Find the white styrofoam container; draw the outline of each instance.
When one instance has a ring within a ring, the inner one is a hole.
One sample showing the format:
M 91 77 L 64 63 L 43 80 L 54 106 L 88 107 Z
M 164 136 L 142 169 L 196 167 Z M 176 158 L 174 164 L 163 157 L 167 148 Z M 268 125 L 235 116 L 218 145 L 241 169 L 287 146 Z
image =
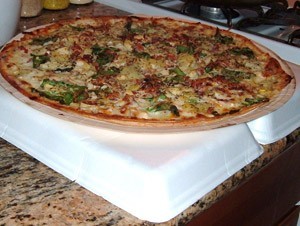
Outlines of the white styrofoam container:
M 247 123 L 249 127 L 257 141 L 261 144 L 268 144 L 280 140 L 299 127 L 300 127 L 300 66 L 291 63 L 287 63 L 293 71 L 296 79 L 296 89 L 294 94 L 290 100 L 287 103 L 277 110 L 269 114 Z M 300 55 L 300 49 L 299 52 Z
M 262 152 L 262 148 L 256 141 L 246 124 L 208 131 L 197 132 L 149 134 L 124 132 L 80 125 L 50 116 L 35 109 L 18 100 L 7 92 L 0 85 L 0 136 L 71 180 L 75 181 L 96 194 L 103 197 L 112 203 L 139 218 L 154 222 L 162 222 L 171 219 L 198 200 L 225 180 L 259 156 Z

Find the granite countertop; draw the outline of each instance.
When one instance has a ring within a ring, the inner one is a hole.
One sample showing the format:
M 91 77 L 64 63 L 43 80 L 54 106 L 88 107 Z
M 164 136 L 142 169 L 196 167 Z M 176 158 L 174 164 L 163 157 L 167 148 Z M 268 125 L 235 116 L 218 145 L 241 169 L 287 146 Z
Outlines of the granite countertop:
M 183 225 L 189 221 L 196 215 L 209 207 L 252 175 L 264 167 L 283 151 L 286 147 L 300 138 L 300 129 L 297 129 L 288 136 L 272 144 L 263 146 L 264 152 L 261 156 L 228 179 L 183 212 L 168 222 L 157 224 L 140 220 L 96 195 L 87 190 L 76 183 L 64 177 L 9 143 L 0 138 L 0 185 L 1 189 L 0 196 L 0 225 Z M 44 10 L 40 16 L 33 18 L 21 18 L 19 31 L 21 31 L 36 26 L 53 22 L 61 19 L 103 15 L 127 15 L 128 13 L 102 5 L 98 3 L 93 3 L 82 6 L 71 5 L 68 9 L 61 11 L 50 11 Z
M 112 225 L 116 226 L 131 225 L 162 225 L 166 226 L 177 225 L 183 225 L 188 222 L 195 216 L 205 210 L 256 172 L 257 172 L 265 166 L 277 156 L 284 151 L 286 146 L 294 142 L 300 138 L 300 128 L 284 139 L 269 145 L 264 145 L 264 154 L 218 186 L 198 201 L 176 217 L 165 223 L 156 224 L 149 222 L 143 221 L 135 217 L 82 187 L 76 183 L 62 176 L 19 149 L 0 138 L 0 185 L 1 189 L 0 198 L 0 225 Z

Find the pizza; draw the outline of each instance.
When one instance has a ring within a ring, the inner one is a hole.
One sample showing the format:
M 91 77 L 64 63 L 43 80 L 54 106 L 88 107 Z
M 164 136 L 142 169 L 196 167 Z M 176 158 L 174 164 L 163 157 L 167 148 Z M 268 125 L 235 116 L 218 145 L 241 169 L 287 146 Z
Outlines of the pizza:
M 284 69 L 279 60 L 267 51 L 243 36 L 215 27 L 196 22 L 183 21 L 170 18 L 162 18 L 131 16 L 104 16 L 98 17 L 66 20 L 51 24 L 23 33 L 20 38 L 12 41 L 3 48 L 0 54 L 0 71 L 4 79 L 12 86 L 29 99 L 66 113 L 99 121 L 123 125 L 149 127 L 183 127 L 198 126 L 244 115 L 267 104 L 279 95 L 291 82 L 294 78 Z

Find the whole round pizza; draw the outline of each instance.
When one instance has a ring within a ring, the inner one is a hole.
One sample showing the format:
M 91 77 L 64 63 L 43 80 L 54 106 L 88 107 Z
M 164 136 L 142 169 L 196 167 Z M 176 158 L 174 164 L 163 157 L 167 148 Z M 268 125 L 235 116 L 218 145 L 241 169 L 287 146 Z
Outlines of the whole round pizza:
M 294 89 L 295 81 L 290 71 L 276 57 L 243 36 L 225 30 L 195 22 L 182 21 L 174 19 L 131 16 L 120 17 L 114 16 L 90 18 L 63 21 L 23 33 L 20 38 L 7 44 L 0 53 L 0 72 L 6 81 L 29 99 L 71 115 L 102 122 L 128 126 L 154 128 L 182 128 L 197 127 L 200 131 L 202 125 L 215 125 L 209 128 L 231 125 L 235 118 L 239 118 L 272 102 L 289 86 Z M 245 121 L 253 118 L 244 116 Z

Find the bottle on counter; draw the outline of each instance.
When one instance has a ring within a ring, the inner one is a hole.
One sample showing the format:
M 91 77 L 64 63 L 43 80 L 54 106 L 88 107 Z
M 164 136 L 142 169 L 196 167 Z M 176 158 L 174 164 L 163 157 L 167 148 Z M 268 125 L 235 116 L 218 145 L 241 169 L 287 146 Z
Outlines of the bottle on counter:
M 42 0 L 22 0 L 21 3 L 21 17 L 33 17 L 38 16 L 41 12 L 43 8 L 43 5 Z
M 73 4 L 81 4 L 79 5 L 87 4 L 93 2 L 93 0 L 70 0 L 70 3 Z
M 52 10 L 60 10 L 68 8 L 69 4 L 70 4 L 69 0 L 43 0 L 43 6 L 45 9 Z

